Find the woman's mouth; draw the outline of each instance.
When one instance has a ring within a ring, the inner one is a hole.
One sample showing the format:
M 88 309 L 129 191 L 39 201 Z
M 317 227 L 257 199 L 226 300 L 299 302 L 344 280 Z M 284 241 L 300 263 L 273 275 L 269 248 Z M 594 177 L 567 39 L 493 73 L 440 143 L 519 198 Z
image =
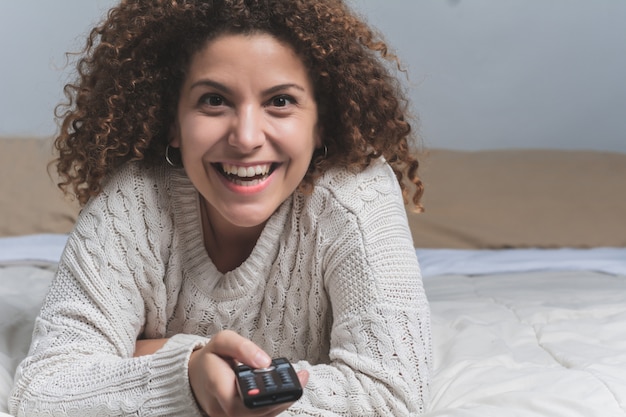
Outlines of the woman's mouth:
M 215 163 L 214 166 L 221 175 L 229 181 L 237 185 L 244 186 L 254 186 L 260 184 L 268 178 L 279 164 L 273 163 L 259 164 L 255 165 L 243 166 L 225 163 Z

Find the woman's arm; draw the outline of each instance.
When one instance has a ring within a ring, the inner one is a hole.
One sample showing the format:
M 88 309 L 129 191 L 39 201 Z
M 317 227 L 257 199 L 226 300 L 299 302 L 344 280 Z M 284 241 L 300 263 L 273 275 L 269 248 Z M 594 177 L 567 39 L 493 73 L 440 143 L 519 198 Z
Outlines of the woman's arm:
M 137 340 L 135 347 L 134 357 L 138 357 L 153 354 L 157 351 L 162 348 L 169 339 L 167 338 L 162 338 L 160 339 L 149 339 Z
M 92 415 L 139 415 L 159 412 L 179 416 L 200 416 L 188 381 L 187 366 L 192 351 L 206 345 L 207 338 L 189 335 L 177 335 L 168 340 L 155 354 L 135 357 L 136 341 L 146 325 L 147 306 L 151 306 L 152 328 L 165 335 L 166 319 L 164 315 L 167 294 L 164 283 L 165 270 L 162 249 L 169 247 L 169 243 L 157 239 L 168 239 L 168 217 L 154 183 L 136 167 L 129 165 L 121 170 L 112 178 L 103 191 L 84 208 L 69 238 L 56 275 L 36 321 L 29 355 L 18 367 L 9 405 L 12 415 L 75 415 L 85 417 Z M 145 188 L 138 188 L 135 180 L 139 175 Z
M 299 368 L 309 370 L 311 375 L 305 396 L 288 411 L 293 415 L 374 416 L 414 416 L 424 412 L 429 398 L 432 357 L 429 307 L 422 284 L 420 271 L 401 196 L 395 178 L 391 172 L 381 172 L 379 168 L 374 175 L 364 174 L 341 189 L 334 188 L 335 201 L 326 203 L 327 211 L 318 216 L 324 239 L 330 246 L 322 249 L 323 259 L 315 261 L 323 266 L 324 287 L 332 307 L 332 323 L 329 355 L 330 363 L 312 365 L 305 362 L 298 363 Z
M 18 367 L 15 384 L 10 401 L 10 411 L 17 416 L 71 415 L 84 416 L 107 414 L 112 415 L 141 415 L 162 410 L 171 411 L 172 415 L 200 416 L 188 383 L 187 364 L 192 351 L 203 346 L 207 339 L 186 335 L 174 335 L 156 354 L 133 358 L 136 336 L 140 332 L 142 321 L 141 309 L 133 306 L 144 304 L 139 291 L 132 289 L 131 280 L 120 279 L 113 282 L 93 278 L 86 281 L 73 278 L 69 261 L 61 265 L 36 324 L 30 354 Z M 72 255 L 72 248 L 66 250 L 66 254 Z

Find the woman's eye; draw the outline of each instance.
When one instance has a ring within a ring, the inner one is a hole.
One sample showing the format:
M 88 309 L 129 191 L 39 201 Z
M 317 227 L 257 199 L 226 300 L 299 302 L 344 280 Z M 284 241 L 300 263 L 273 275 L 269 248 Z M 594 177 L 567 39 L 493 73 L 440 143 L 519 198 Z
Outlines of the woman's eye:
M 277 107 L 285 107 L 288 105 L 293 103 L 294 101 L 291 97 L 287 96 L 278 96 L 273 98 L 272 98 L 271 102 L 272 106 Z
M 212 94 L 208 94 L 210 95 L 204 95 L 200 100 L 201 103 L 216 107 L 217 106 L 222 106 L 224 103 L 224 98 L 218 95 Z

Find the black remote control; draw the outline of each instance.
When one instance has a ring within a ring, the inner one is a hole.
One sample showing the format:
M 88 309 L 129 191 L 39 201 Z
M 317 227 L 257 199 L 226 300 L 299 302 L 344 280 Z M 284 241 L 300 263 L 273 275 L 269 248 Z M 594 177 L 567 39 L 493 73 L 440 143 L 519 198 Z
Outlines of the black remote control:
M 292 402 L 298 400 L 302 395 L 303 391 L 296 373 L 290 362 L 285 358 L 275 358 L 269 367 L 265 368 L 253 368 L 242 364 L 235 366 L 234 370 L 236 375 L 237 385 L 245 406 L 249 408 L 255 408 L 287 402 Z

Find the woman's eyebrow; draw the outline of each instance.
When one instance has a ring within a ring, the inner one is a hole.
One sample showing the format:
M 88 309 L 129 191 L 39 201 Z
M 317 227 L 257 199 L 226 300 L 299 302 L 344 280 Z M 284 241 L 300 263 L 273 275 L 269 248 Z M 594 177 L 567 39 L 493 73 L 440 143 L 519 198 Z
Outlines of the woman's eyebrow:
M 202 79 L 195 81 L 190 87 L 190 91 L 197 87 L 203 86 L 204 87 L 211 87 L 224 93 L 228 94 L 232 94 L 232 89 L 223 84 L 213 80 L 209 79 Z
M 214 80 L 208 79 L 201 79 L 196 81 L 190 86 L 190 90 L 199 87 L 211 87 L 223 93 L 228 94 L 232 94 L 233 90 L 227 86 L 221 83 Z M 306 93 L 306 89 L 302 86 L 298 84 L 294 83 L 286 83 L 270 87 L 262 92 L 263 95 L 268 95 L 276 93 L 282 91 L 288 90 L 293 88 L 301 91 Z
M 274 86 L 263 91 L 263 95 L 267 95 L 294 88 L 303 92 L 306 92 L 306 89 L 298 84 L 292 83 L 285 83 L 287 84 L 282 84 Z

